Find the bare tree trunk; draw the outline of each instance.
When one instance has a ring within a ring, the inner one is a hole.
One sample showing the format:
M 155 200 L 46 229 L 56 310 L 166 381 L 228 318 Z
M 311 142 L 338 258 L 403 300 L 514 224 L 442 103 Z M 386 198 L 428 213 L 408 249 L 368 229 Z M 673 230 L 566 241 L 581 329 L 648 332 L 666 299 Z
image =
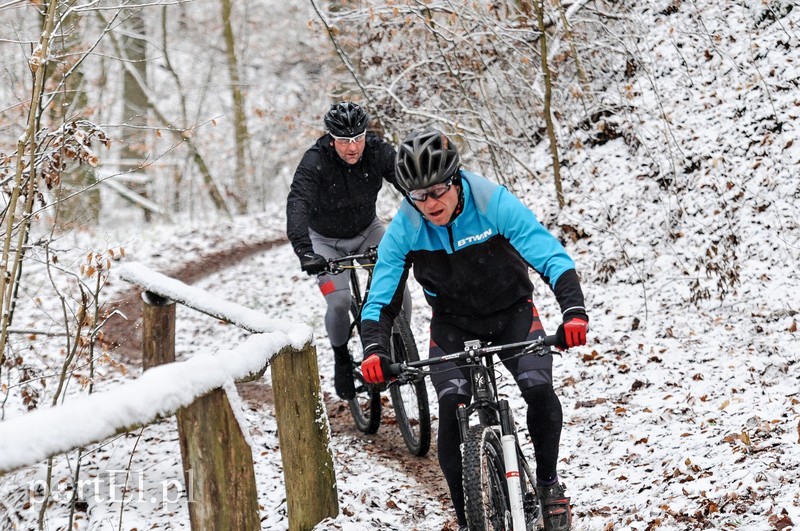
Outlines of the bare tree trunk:
M 544 0 L 533 0 L 536 12 L 537 20 L 540 32 L 540 43 L 541 65 L 544 78 L 545 89 L 544 106 L 544 116 L 550 145 L 550 149 L 553 165 L 554 181 L 559 207 L 563 209 L 565 204 L 560 173 L 560 165 L 558 148 L 551 108 L 552 92 L 552 81 L 547 56 L 547 38 L 544 20 Z
M 60 91 L 55 95 L 49 108 L 50 119 L 53 123 L 62 125 L 68 121 L 84 115 L 88 100 L 84 85 L 84 76 L 80 63 L 84 56 L 81 34 L 79 28 L 82 18 L 79 12 L 72 10 L 60 22 L 60 39 L 54 40 L 53 55 L 56 56 L 55 43 L 60 42 L 57 65 L 53 72 L 48 71 L 48 77 L 57 80 Z M 92 186 L 97 182 L 94 168 L 89 165 L 76 165 L 62 176 L 59 187 L 56 191 L 57 207 L 57 219 L 69 226 L 74 222 L 81 223 L 97 220 L 101 207 L 100 189 Z
M 588 99 L 593 99 L 588 78 L 579 55 L 574 36 L 571 29 L 569 21 L 561 0 L 554 0 L 564 27 L 565 35 L 569 43 L 570 49 L 574 59 L 577 73 L 580 82 L 583 88 L 583 92 Z
M 248 204 L 248 181 L 247 176 L 248 166 L 246 162 L 246 148 L 249 136 L 247 127 L 244 96 L 241 89 L 239 70 L 233 29 L 231 23 L 232 0 L 221 0 L 224 36 L 226 47 L 234 111 L 235 147 L 235 190 L 233 195 L 239 215 L 246 213 Z
M 202 176 L 204 186 L 215 207 L 220 211 L 230 216 L 230 212 L 202 155 L 191 137 L 193 130 L 189 128 L 177 128 L 173 126 L 174 120 L 168 119 L 160 110 L 147 90 L 146 82 L 129 63 L 123 61 L 123 68 L 139 85 L 146 100 L 149 109 L 166 130 L 178 137 L 185 143 Z M 108 34 L 119 54 L 123 54 L 119 41 L 115 39 L 114 34 Z M 103 22 L 107 23 L 100 12 L 95 13 Z
M 32 209 L 35 188 L 36 132 L 45 77 L 45 63 L 50 53 L 50 45 L 56 12 L 57 2 L 51 2 L 44 20 L 40 41 L 29 61 L 33 77 L 30 108 L 25 131 L 18 141 L 16 157 L 16 174 L 11 186 L 11 191 L 6 212 L 6 230 L 3 242 L 2 258 L 0 260 L 0 372 L 5 358 L 5 351 L 11 317 L 12 296 L 15 292 L 19 269 L 21 265 L 23 249 L 29 227 L 29 217 Z M 17 215 L 20 197 L 25 192 L 27 195 L 22 216 Z M 15 227 L 17 236 L 16 249 L 11 249 L 15 233 Z M 26 183 L 25 178 L 26 170 L 28 174 Z M 27 190 L 23 192 L 23 183 Z
M 127 63 L 123 75 L 123 109 L 122 122 L 128 126 L 123 129 L 124 143 L 120 152 L 120 172 L 145 172 L 144 162 L 147 155 L 146 134 L 147 116 L 150 105 L 144 89 L 147 84 L 147 76 L 146 29 L 144 17 L 141 9 L 135 9 L 130 11 L 124 24 L 126 30 L 121 39 L 121 48 Z M 143 197 L 148 198 L 146 182 L 134 181 L 130 188 Z M 143 210 L 145 220 L 150 222 L 151 214 L 148 209 Z

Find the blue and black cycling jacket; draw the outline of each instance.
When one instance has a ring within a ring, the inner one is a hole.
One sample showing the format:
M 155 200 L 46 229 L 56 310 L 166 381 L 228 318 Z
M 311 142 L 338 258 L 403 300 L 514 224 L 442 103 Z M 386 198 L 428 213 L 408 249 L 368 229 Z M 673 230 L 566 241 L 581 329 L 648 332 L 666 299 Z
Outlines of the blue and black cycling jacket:
M 488 316 L 508 308 L 530 297 L 533 287 L 528 274 L 529 267 L 537 271 L 554 292 L 565 318 L 575 314 L 585 314 L 584 300 L 574 263 L 558 240 L 543 227 L 532 212 L 506 188 L 468 171 L 460 170 L 464 202 L 462 211 L 448 226 L 437 226 L 427 221 L 408 199 L 404 200 L 380 244 L 371 289 L 362 314 L 362 342 L 366 349 L 378 345 L 387 352 L 392 322 L 400 308 L 404 286 L 411 266 L 434 313 L 476 317 Z

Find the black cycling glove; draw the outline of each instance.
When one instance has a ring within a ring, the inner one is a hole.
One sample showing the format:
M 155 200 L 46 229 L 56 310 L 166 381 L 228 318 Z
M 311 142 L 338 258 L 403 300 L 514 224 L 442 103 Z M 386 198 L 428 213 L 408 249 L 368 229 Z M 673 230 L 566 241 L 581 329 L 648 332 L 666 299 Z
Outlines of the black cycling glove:
M 309 275 L 317 275 L 327 270 L 328 264 L 327 260 L 322 256 L 313 252 L 306 252 L 300 257 L 301 269 Z

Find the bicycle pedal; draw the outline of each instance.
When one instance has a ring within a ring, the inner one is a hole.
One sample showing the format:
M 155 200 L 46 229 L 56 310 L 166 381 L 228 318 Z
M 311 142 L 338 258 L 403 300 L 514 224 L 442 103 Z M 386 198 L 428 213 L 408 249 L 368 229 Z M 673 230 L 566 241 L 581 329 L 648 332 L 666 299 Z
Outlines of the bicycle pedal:
M 526 531 L 536 530 L 540 528 L 539 525 L 542 519 L 537 496 L 535 491 L 529 491 L 524 493 L 523 500 L 523 510 L 525 515 Z

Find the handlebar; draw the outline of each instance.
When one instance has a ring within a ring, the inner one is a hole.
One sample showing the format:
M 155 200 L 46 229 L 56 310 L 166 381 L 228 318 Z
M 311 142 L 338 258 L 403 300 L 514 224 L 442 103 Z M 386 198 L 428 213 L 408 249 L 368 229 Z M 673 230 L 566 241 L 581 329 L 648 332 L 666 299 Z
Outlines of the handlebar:
M 465 351 L 457 352 L 434 358 L 410 362 L 396 363 L 390 365 L 387 377 L 396 377 L 406 373 L 414 373 L 419 374 L 421 368 L 442 363 L 448 361 L 461 361 L 485 357 L 492 354 L 522 347 L 521 353 L 535 353 L 542 356 L 549 352 L 549 347 L 557 346 L 557 335 L 550 335 L 529 341 L 518 342 L 501 345 L 492 345 L 477 340 L 465 342 Z
M 342 272 L 347 268 L 346 264 L 351 264 L 355 261 L 364 261 L 369 263 L 364 266 L 373 266 L 377 259 L 377 247 L 374 246 L 367 249 L 364 253 L 358 254 L 352 254 L 336 258 L 328 259 L 328 267 L 326 272 L 333 274 L 337 274 Z

